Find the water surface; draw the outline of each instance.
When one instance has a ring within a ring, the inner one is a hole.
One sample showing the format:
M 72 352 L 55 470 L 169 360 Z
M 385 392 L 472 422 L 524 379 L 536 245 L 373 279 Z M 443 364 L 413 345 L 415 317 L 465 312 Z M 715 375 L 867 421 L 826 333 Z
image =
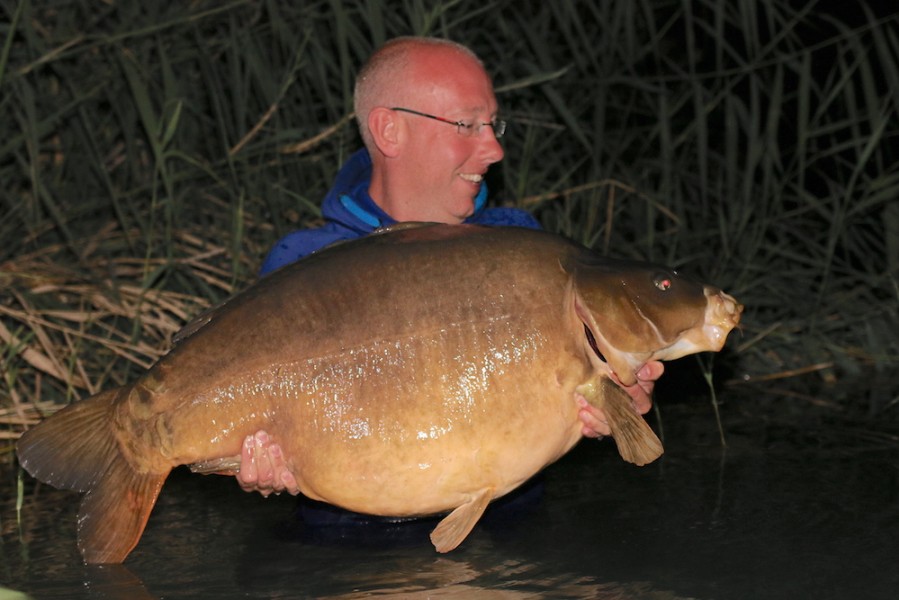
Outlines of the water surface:
M 29 593 L 33 598 L 119 598 L 123 599 L 226 598 L 492 598 L 700 599 L 899 598 L 899 451 L 894 443 L 874 443 L 838 424 L 813 431 L 756 424 L 729 426 L 727 451 L 721 449 L 711 415 L 695 408 L 688 411 L 666 410 L 666 455 L 654 464 L 640 468 L 622 462 L 610 442 L 585 441 L 542 475 L 542 492 L 536 500 L 514 509 L 492 510 L 459 549 L 443 556 L 435 553 L 426 536 L 434 523 L 308 530 L 292 517 L 296 501 L 286 496 L 267 499 L 241 492 L 230 478 L 176 472 L 167 483 L 138 547 L 121 567 L 83 567 L 75 545 L 77 495 L 26 482 L 27 496 L 21 524 L 15 521 L 14 473 L 2 472 L 0 585 Z

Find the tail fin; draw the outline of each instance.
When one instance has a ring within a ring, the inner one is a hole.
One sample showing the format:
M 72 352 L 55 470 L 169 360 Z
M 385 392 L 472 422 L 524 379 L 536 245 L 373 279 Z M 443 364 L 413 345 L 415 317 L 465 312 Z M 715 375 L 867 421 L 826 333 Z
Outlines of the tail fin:
M 16 445 L 20 463 L 34 477 L 56 487 L 86 492 L 78 514 L 79 547 L 86 563 L 121 563 L 137 544 L 168 473 L 143 473 L 136 471 L 121 452 L 112 428 L 114 406 L 119 394 L 127 393 L 129 388 L 121 388 L 100 393 L 86 400 L 68 406 L 25 433 Z

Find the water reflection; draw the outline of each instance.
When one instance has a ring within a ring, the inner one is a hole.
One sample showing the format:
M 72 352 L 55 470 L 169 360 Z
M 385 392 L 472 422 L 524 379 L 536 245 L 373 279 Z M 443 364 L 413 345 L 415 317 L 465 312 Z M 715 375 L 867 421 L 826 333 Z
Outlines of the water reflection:
M 780 432 L 738 427 L 729 434 L 730 450 L 722 454 L 714 427 L 687 414 L 679 420 L 669 412 L 666 456 L 654 465 L 638 468 L 618 460 L 612 444 L 584 443 L 546 472 L 543 496 L 526 514 L 497 514 L 485 519 L 459 549 L 447 555 L 435 554 L 426 535 L 434 523 L 389 527 L 366 527 L 327 532 L 303 529 L 290 520 L 296 501 L 287 497 L 267 499 L 241 493 L 228 478 L 193 476 L 179 471 L 166 486 L 142 541 L 123 567 L 83 567 L 74 542 L 76 495 L 43 487 L 28 495 L 21 524 L 15 520 L 14 474 L 2 473 L 0 584 L 43 598 L 463 598 L 729 599 L 734 598 L 893 598 L 899 589 L 895 558 L 899 553 L 899 452 L 893 444 L 874 447 L 848 443 L 838 432 L 832 437 L 813 436 L 807 430 Z

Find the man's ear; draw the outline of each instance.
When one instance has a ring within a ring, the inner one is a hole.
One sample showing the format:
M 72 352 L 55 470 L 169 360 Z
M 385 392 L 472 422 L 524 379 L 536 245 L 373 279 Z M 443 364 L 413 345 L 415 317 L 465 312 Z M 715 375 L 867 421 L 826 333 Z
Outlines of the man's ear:
M 368 125 L 373 141 L 383 155 L 387 157 L 395 157 L 399 151 L 403 133 L 403 122 L 396 112 L 384 107 L 378 107 L 371 110 L 368 117 Z

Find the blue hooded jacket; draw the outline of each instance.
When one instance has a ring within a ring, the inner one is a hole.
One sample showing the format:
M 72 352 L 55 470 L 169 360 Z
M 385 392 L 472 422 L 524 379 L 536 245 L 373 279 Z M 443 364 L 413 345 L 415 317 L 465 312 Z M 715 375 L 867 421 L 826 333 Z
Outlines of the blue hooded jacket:
M 372 171 L 372 162 L 367 150 L 363 148 L 352 155 L 338 173 L 334 185 L 327 194 L 322 205 L 322 215 L 327 223 L 317 228 L 300 230 L 287 234 L 273 246 L 260 268 L 260 277 L 335 242 L 362 237 L 377 229 L 398 222 L 387 214 L 373 201 L 368 192 Z M 521 209 L 499 207 L 485 208 L 487 192 L 486 184 L 482 182 L 480 190 L 475 199 L 475 212 L 464 222 L 489 225 L 515 226 L 540 229 L 540 225 L 530 213 Z

